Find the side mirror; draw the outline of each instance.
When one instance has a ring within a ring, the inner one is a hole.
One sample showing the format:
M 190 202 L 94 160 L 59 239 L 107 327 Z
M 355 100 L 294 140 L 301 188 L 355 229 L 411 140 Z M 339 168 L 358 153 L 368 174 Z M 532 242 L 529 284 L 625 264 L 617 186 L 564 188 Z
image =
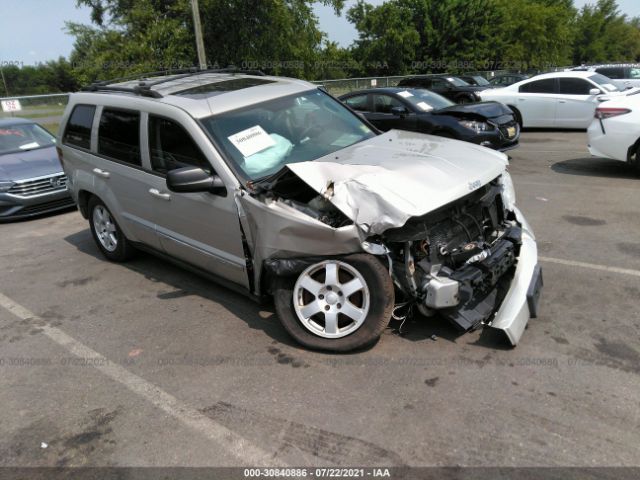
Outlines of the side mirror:
M 391 110 L 391 114 L 398 116 L 404 116 L 407 112 L 407 111 L 406 107 L 402 106 L 398 106 L 396 107 L 392 107 Z
M 593 88 L 589 90 L 589 94 L 592 95 L 600 95 L 602 93 L 600 89 L 597 88 Z
M 170 191 L 187 193 L 202 192 L 209 192 L 221 195 L 226 195 L 226 189 L 222 180 L 219 176 L 210 174 L 209 172 L 197 167 L 185 167 L 183 168 L 175 169 L 168 172 L 166 180 L 167 187 Z

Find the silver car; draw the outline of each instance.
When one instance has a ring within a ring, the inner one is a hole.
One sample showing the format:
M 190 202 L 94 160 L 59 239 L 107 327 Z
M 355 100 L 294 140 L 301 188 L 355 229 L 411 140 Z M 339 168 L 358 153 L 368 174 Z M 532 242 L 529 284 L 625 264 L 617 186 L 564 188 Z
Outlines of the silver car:
M 0 221 L 26 218 L 72 207 L 74 203 L 67 189 L 65 176 L 55 151 L 55 137 L 42 127 L 30 120 L 17 118 L 0 119 Z
M 317 86 L 299 80 L 226 71 L 207 71 L 115 83 L 101 82 L 71 96 L 59 133 L 60 153 L 72 195 L 89 224 L 97 246 L 110 261 L 125 261 L 138 249 L 148 250 L 258 299 L 271 295 L 283 326 L 299 343 L 314 349 L 346 351 L 374 343 L 392 318 L 412 312 L 428 317 L 440 315 L 462 332 L 486 326 L 503 331 L 510 344 L 517 344 L 530 317 L 535 317 L 542 280 L 533 231 L 517 208 L 506 155 L 469 143 L 395 129 L 383 134 Z

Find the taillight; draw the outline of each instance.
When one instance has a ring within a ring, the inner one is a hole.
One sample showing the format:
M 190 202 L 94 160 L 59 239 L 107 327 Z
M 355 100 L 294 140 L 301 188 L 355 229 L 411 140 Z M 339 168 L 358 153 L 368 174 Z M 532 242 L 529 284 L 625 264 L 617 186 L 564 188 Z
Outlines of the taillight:
M 598 107 L 595 111 L 595 117 L 599 119 L 605 119 L 626 114 L 631 112 L 631 109 L 622 108 L 602 107 Z
M 64 162 L 62 149 L 58 146 L 56 146 L 56 150 L 58 158 L 62 167 L 64 168 Z

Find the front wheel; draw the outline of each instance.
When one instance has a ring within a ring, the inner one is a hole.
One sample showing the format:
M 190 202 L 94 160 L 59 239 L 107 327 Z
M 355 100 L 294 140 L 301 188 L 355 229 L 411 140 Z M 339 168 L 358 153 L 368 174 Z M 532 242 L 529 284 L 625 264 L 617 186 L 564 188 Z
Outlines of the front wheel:
M 284 327 L 293 338 L 308 348 L 331 351 L 347 351 L 363 347 L 376 341 L 389 323 L 395 301 L 393 284 L 388 271 L 375 257 L 367 254 L 355 254 L 339 259 L 332 259 L 313 264 L 302 272 L 297 278 L 277 277 L 274 291 L 274 300 L 277 313 Z

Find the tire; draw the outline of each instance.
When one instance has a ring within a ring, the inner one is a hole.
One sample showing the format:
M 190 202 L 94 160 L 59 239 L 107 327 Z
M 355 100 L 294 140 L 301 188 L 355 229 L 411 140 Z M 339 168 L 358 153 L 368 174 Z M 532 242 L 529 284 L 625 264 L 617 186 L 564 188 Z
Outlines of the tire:
M 108 208 L 98 197 L 93 196 L 89 199 L 88 206 L 89 223 L 92 235 L 96 244 L 105 258 L 114 262 L 123 262 L 128 260 L 135 254 L 135 249 L 126 238 L 117 224 Z
M 394 287 L 388 271 L 378 259 L 369 254 L 353 254 L 340 259 L 332 259 L 317 263 L 309 267 L 296 277 L 279 277 L 275 280 L 274 295 L 275 307 L 281 322 L 289 334 L 299 343 L 310 349 L 340 352 L 344 352 L 364 347 L 373 343 L 380 337 L 390 320 L 395 301 Z M 326 323 L 331 318 L 335 318 L 337 328 L 331 328 L 332 323 Z M 358 284 L 362 284 L 363 288 L 357 290 Z M 345 288 L 352 292 L 341 291 Z
M 516 107 L 509 106 L 510 110 L 511 109 L 514 114 L 516 122 L 517 122 L 521 129 L 522 129 L 523 125 L 523 122 L 521 114 L 518 109 L 514 108 Z
M 639 143 L 636 148 L 635 153 L 635 161 L 632 166 L 634 172 L 636 176 L 640 177 L 640 143 Z

